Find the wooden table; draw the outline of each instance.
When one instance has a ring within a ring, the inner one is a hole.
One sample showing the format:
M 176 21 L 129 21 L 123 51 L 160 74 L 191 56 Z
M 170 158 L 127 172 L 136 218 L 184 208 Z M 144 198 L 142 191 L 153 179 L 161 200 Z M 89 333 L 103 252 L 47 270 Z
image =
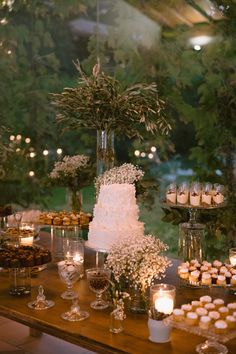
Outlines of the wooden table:
M 94 299 L 94 295 L 88 288 L 86 279 L 80 280 L 75 286 L 79 293 L 79 302 L 81 309 L 89 311 L 90 316 L 87 320 L 80 322 L 68 322 L 61 319 L 60 314 L 70 308 L 70 301 L 63 300 L 60 295 L 65 289 L 65 287 L 58 277 L 56 264 L 49 264 L 46 270 L 40 272 L 36 278 L 32 278 L 32 291 L 31 295 L 23 297 L 15 297 L 8 294 L 8 274 L 5 272 L 0 272 L 0 315 L 11 319 L 21 323 L 39 331 L 52 335 L 101 354 L 118 353 L 149 354 L 157 352 L 161 354 L 187 354 L 196 353 L 195 350 L 196 345 L 204 341 L 205 338 L 187 333 L 173 328 L 171 336 L 171 342 L 164 344 L 151 343 L 148 339 L 147 315 L 140 315 L 128 314 L 127 318 L 124 322 L 124 331 L 119 334 L 113 334 L 109 332 L 109 315 L 112 309 L 108 309 L 101 311 L 96 311 L 90 308 L 89 304 Z M 27 303 L 36 298 L 38 287 L 41 283 L 44 287 L 46 297 L 55 301 L 55 306 L 49 310 L 37 311 L 28 308 Z M 177 305 L 199 298 L 202 295 L 207 293 L 201 289 L 178 288 L 177 289 Z M 174 284 L 178 286 L 176 272 L 177 261 L 174 261 L 174 266 L 167 272 L 167 276 L 164 282 Z M 226 343 L 229 350 L 232 354 L 236 352 L 236 339 Z M 227 301 L 236 301 L 236 297 L 227 295 Z M 223 295 L 214 293 L 214 297 Z M 85 260 L 90 260 L 91 253 Z

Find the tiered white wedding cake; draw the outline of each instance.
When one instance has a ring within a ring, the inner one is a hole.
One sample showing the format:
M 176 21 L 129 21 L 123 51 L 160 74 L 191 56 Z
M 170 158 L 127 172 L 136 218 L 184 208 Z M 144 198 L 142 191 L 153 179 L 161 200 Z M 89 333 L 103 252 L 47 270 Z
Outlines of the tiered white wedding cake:
M 109 250 L 112 244 L 124 237 L 141 236 L 144 234 L 144 223 L 139 221 L 138 222 L 139 214 L 139 208 L 136 202 L 135 191 L 134 185 L 130 184 L 112 184 L 110 185 L 102 185 L 100 191 L 97 202 L 94 208 L 93 219 L 89 225 L 89 229 L 87 245 L 89 247 L 104 250 Z

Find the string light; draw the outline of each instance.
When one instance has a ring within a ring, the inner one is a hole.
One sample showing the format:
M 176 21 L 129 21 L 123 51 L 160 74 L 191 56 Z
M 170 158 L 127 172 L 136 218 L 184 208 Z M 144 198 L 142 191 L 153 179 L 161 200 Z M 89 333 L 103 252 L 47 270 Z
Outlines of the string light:
M 25 143 L 29 144 L 31 141 L 31 139 L 30 138 L 26 138 L 25 141 Z
M 19 148 L 17 148 L 16 151 L 18 153 L 22 150 Z
M 46 156 L 49 154 L 49 151 L 45 149 L 44 151 L 43 149 L 43 155 Z
M 156 150 L 157 150 L 155 146 L 152 146 L 150 150 L 152 151 L 150 152 L 156 152 Z
M 11 140 L 9 141 L 14 141 L 15 140 L 15 136 L 14 135 L 10 135 L 9 139 Z
M 34 158 L 36 155 L 36 153 L 34 152 L 30 152 L 29 156 L 32 158 Z
M 6 18 L 2 18 L 0 21 L 0 22 L 2 25 L 6 25 L 8 22 Z
M 22 138 L 22 137 L 19 133 L 16 137 L 16 140 L 21 140 Z
M 35 173 L 32 169 L 30 172 L 29 170 L 29 175 L 30 177 L 34 177 L 35 175 Z
M 141 154 L 141 157 L 145 158 L 143 157 L 146 157 L 146 153 L 145 152 L 141 152 L 140 156 Z
M 139 155 L 140 157 L 140 151 L 139 150 L 135 150 L 134 153 L 134 155 L 138 157 Z
M 151 153 L 149 153 L 148 156 L 149 159 L 153 159 L 154 155 Z
M 10 51 L 9 49 L 7 52 L 8 55 L 11 55 L 12 53 L 11 49 Z
M 58 155 L 61 155 L 62 153 L 62 149 L 60 148 L 59 147 L 56 151 Z

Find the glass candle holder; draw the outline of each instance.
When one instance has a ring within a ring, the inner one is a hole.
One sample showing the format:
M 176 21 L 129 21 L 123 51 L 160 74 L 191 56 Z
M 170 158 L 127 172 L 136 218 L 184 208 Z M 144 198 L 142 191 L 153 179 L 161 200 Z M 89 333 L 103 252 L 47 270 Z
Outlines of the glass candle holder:
M 229 251 L 229 256 L 230 264 L 234 266 L 236 266 L 236 248 L 231 248 Z
M 76 239 L 66 239 L 64 240 L 63 249 L 65 259 L 72 260 L 77 263 L 80 267 L 81 278 L 83 275 L 83 271 L 84 271 L 83 267 L 84 263 L 84 244 L 83 240 L 79 239 L 75 240 Z
M 149 336 L 149 340 L 156 343 L 164 343 L 170 341 L 171 325 L 165 323 L 164 319 L 169 316 L 173 312 L 174 306 L 176 289 L 173 285 L 165 284 L 158 284 L 150 287 L 150 305 L 148 322 Z
M 173 311 L 175 299 L 176 290 L 175 286 L 169 284 L 165 284 L 161 283 L 156 285 L 151 286 L 150 291 L 150 305 L 151 309 L 155 310 L 156 315 L 160 314 L 160 317 L 165 317 L 166 315 L 170 315 Z

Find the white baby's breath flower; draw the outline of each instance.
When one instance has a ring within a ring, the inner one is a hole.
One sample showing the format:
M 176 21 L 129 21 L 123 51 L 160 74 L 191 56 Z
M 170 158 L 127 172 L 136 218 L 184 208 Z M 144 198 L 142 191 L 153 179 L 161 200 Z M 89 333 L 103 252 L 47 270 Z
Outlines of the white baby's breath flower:
M 97 195 L 98 195 L 101 185 L 120 184 L 126 183 L 131 184 L 133 184 L 138 181 L 144 176 L 144 172 L 138 167 L 130 163 L 125 163 L 119 167 L 115 167 L 107 171 L 102 175 L 96 178 L 95 180 L 95 184 Z
M 120 279 L 124 277 L 135 285 L 144 289 L 151 285 L 151 282 L 155 279 L 159 279 L 163 277 L 166 269 L 171 263 L 166 256 L 161 255 L 161 253 L 167 250 L 169 247 L 153 235 L 144 235 L 142 236 L 135 236 L 131 238 L 123 239 L 119 241 L 112 246 L 109 254 L 107 257 L 106 264 L 108 268 L 110 268 L 113 273 L 115 280 L 119 283 Z

